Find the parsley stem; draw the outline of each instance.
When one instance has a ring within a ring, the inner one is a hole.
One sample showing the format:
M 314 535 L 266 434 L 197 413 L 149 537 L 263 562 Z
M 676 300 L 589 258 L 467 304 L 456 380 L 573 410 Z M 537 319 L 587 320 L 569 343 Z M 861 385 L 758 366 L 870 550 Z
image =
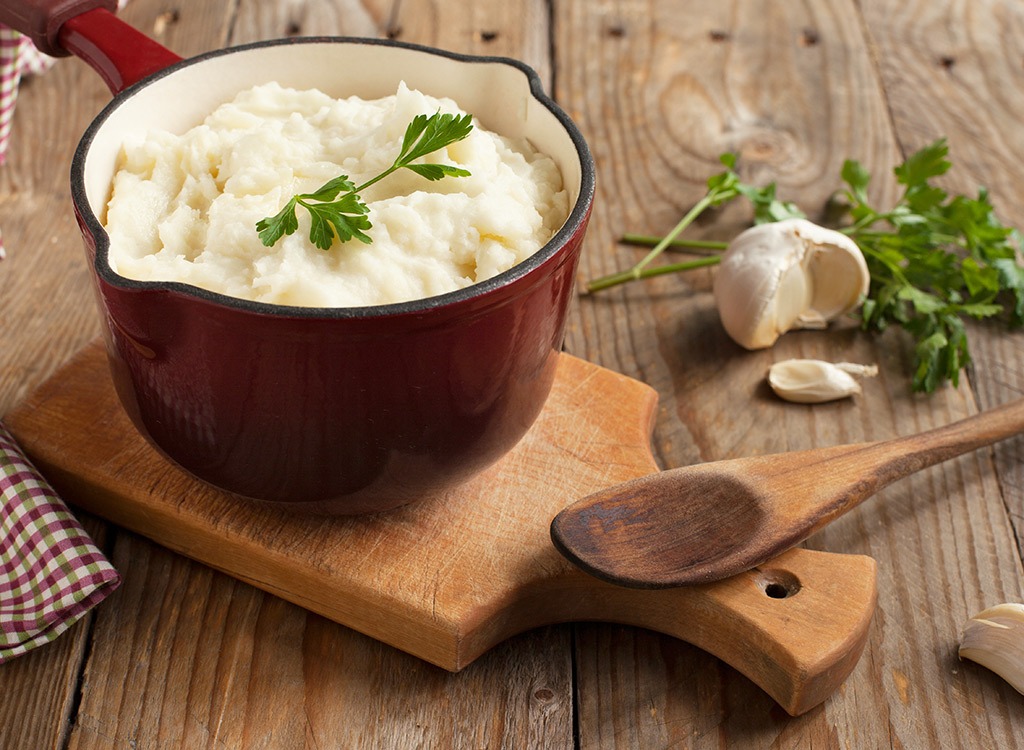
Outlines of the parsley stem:
M 360 193 L 367 188 L 388 176 L 404 166 L 396 162 L 384 171 L 362 184 L 353 189 L 348 193 Z
M 407 162 L 404 161 L 404 154 L 401 154 L 392 165 L 374 177 L 349 191 L 346 195 L 354 193 L 361 194 L 367 188 L 382 180 L 391 174 L 405 167 Z
M 721 259 L 720 254 L 672 264 L 662 265 L 652 268 L 646 268 L 638 270 L 634 267 L 630 269 L 593 280 L 586 285 L 586 292 L 595 292 L 635 280 L 651 278 L 657 276 L 687 271 L 710 266 L 717 265 Z
M 696 219 L 702 212 L 725 196 L 734 194 L 731 190 L 712 188 L 690 209 L 669 233 L 659 240 L 652 250 L 630 269 L 590 281 L 586 287 L 588 292 L 603 290 L 617 285 L 654 276 L 716 264 L 720 261 L 717 256 L 646 270 L 647 266 L 675 241 L 678 235 Z
M 635 279 L 643 278 L 639 275 L 644 268 L 667 248 L 685 228 L 691 224 L 703 211 L 711 205 L 714 200 L 714 196 L 710 190 L 705 196 L 692 207 L 669 233 L 640 261 L 629 271 Z
M 836 230 L 841 233 L 851 237 L 880 221 L 887 220 L 887 215 L 873 214 L 864 217 L 855 223 L 845 227 L 841 227 Z
M 684 238 L 678 238 L 669 243 L 673 247 L 679 247 L 698 250 L 719 251 L 723 250 L 728 246 L 727 242 L 721 241 L 688 239 Z M 656 246 L 663 238 L 658 236 L 629 233 L 625 233 L 620 239 L 621 243 L 642 246 Z

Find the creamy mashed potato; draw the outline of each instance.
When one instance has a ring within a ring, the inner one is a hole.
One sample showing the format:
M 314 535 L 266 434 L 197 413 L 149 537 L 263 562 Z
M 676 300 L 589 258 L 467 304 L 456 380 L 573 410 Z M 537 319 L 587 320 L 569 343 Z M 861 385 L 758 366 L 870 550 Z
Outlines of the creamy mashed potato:
M 298 91 L 270 83 L 241 93 L 187 133 L 149 132 L 125 144 L 105 218 L 110 240 L 110 266 L 122 276 L 140 280 L 179 281 L 235 297 L 282 305 L 339 307 L 387 304 L 442 294 L 485 280 L 524 260 L 543 246 L 566 219 L 569 201 L 555 163 L 523 141 L 515 141 L 484 130 L 476 122 L 470 135 L 423 160 L 460 166 L 472 172 L 470 177 L 447 177 L 433 183 L 408 170 L 399 170 L 360 194 L 370 209 L 372 245 L 353 240 L 321 251 L 309 241 L 309 214 L 298 207 L 299 230 L 270 248 L 263 246 L 254 228 L 258 220 L 276 214 L 294 194 L 312 191 L 343 173 L 359 185 L 390 166 L 398 154 L 405 129 L 416 115 L 460 111 L 452 100 L 436 99 L 401 85 L 395 95 L 370 101 L 353 98 L 337 100 L 317 90 Z

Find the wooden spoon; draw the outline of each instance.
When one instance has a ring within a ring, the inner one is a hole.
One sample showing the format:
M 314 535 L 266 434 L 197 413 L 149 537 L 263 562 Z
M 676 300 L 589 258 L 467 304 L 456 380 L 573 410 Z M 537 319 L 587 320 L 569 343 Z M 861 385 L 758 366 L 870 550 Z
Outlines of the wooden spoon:
M 708 463 L 651 474 L 590 495 L 561 511 L 550 525 L 554 545 L 580 568 L 605 581 L 636 588 L 662 588 L 715 581 L 748 570 L 792 547 L 894 481 L 919 470 L 1024 431 L 1024 403 L 1021 399 L 957 422 L 916 435 L 889 440 Z

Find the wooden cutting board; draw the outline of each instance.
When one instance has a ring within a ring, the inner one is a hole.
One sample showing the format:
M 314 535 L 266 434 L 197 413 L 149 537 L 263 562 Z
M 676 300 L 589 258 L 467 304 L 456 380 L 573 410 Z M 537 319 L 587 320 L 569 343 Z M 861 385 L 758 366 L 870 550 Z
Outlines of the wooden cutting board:
M 657 395 L 644 384 L 567 355 L 561 357 L 555 385 L 541 417 L 520 444 L 498 464 L 457 490 L 388 513 L 350 518 L 291 516 L 212 490 L 167 462 L 139 436 L 117 402 L 100 342 L 87 347 L 4 420 L 43 473 L 71 503 L 260 588 L 447 669 L 458 671 L 501 640 L 527 629 L 556 622 L 603 621 L 641 626 L 675 636 L 713 653 L 753 680 L 794 716 L 806 711 L 829 696 L 853 669 L 863 648 L 876 601 L 875 564 L 872 558 L 796 549 L 735 578 L 709 585 L 656 591 L 619 588 L 585 575 L 557 553 L 549 538 L 549 522 L 564 506 L 600 488 L 658 470 L 648 446 Z

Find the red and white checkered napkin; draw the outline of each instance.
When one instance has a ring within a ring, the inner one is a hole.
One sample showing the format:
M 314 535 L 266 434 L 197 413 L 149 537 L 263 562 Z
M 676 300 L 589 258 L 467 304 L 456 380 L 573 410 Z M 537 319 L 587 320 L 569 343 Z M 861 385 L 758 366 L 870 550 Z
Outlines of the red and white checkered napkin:
M 39 52 L 28 38 L 0 24 L 0 165 L 5 160 L 20 79 L 25 75 L 42 73 L 53 64 L 54 59 Z
M 53 64 L 54 59 L 39 52 L 28 38 L 0 24 L 0 166 L 5 162 L 20 80 L 25 75 L 42 73 Z M 3 237 L 0 232 L 0 260 L 4 257 Z
M 120 576 L 60 499 L 32 466 L 6 429 L 0 424 L 0 664 L 56 638 L 118 586 Z

